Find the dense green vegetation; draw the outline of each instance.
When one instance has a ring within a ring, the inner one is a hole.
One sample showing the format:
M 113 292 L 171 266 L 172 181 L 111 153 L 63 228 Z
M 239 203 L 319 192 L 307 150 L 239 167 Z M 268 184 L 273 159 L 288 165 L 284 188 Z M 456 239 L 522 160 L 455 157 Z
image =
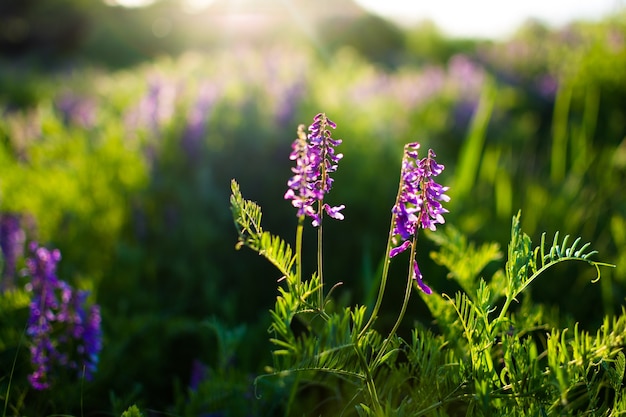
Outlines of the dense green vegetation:
M 275 32 L 264 38 L 225 40 L 211 34 L 193 39 L 179 34 L 159 43 L 132 24 L 139 34 L 128 38 L 102 28 L 135 15 L 103 6 L 103 12 L 114 16 L 92 24 L 82 41 L 55 52 L 36 42 L 25 55 L 4 47 L 0 73 L 0 215 L 19 217 L 26 239 L 61 251 L 57 275 L 76 288 L 90 290 L 90 302 L 101 305 L 103 344 L 98 371 L 90 383 L 67 375 L 47 391 L 32 390 L 26 377 L 32 371 L 25 329 L 30 302 L 22 255 L 13 274 L 3 273 L 0 300 L 0 398 L 5 415 L 128 415 L 168 413 L 179 415 L 285 415 L 287 398 L 303 400 L 299 416 L 326 394 L 314 384 L 292 391 L 293 378 L 254 380 L 273 363 L 267 332 L 281 274 L 250 250 L 235 251 L 237 235 L 229 205 L 232 178 L 237 178 L 244 196 L 263 207 L 263 226 L 291 243 L 297 221 L 292 205 L 283 199 L 292 164 L 288 157 L 297 127 L 322 110 L 338 124 L 333 136 L 343 139 L 341 167 L 336 174 L 330 204 L 345 204 L 345 221 L 325 227 L 325 274 L 328 282 L 344 282 L 332 295 L 337 310 L 357 304 L 372 307 L 376 298 L 404 143 L 419 141 L 424 149 L 433 148 L 445 169 L 440 182 L 451 187 L 444 234 L 453 242 L 421 238 L 417 255 L 423 275 L 435 292 L 452 296 L 463 287 L 433 252 L 464 238 L 481 245 L 496 242 L 504 249 L 511 238 L 511 219 L 521 210 L 521 228 L 537 246 L 543 232 L 577 235 L 599 252 L 597 260 L 617 266 L 603 269 L 600 281 L 592 284 L 597 271 L 577 262 L 556 265 L 525 289 L 522 304 L 510 308 L 537 314 L 522 324 L 556 332 L 567 327 L 593 333 L 608 322 L 620 328 L 626 288 L 626 22 L 623 13 L 597 23 L 578 23 L 554 30 L 531 22 L 510 39 L 497 42 L 448 40 L 429 25 L 403 30 L 372 16 L 360 16 L 342 31 L 324 31 L 329 38 L 312 40 L 290 25 L 288 41 L 279 43 Z M 445 329 L 437 328 L 433 304 L 414 296 L 397 335 L 411 342 L 415 329 L 430 328 L 444 344 Z M 396 320 L 405 285 L 404 267 L 391 266 L 387 292 L 375 327 L 385 335 Z M 306 276 L 315 270 L 315 232 L 307 227 L 304 240 Z M 507 259 L 494 257 L 471 278 L 494 276 Z M 358 33 L 379 24 L 387 42 L 363 42 Z M 162 2 L 135 18 L 153 23 L 149 15 L 170 3 Z M 419 339 L 407 344 L 411 355 L 419 355 Z M 91 8 L 83 5 L 89 18 L 96 21 Z M 624 362 L 616 353 L 609 359 Z

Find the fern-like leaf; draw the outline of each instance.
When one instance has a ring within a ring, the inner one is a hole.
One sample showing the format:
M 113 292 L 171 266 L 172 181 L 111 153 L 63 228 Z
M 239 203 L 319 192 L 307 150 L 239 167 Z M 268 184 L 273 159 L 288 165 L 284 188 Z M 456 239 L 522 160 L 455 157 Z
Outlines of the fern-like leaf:
M 293 269 L 295 262 L 295 256 L 289 244 L 281 238 L 263 230 L 261 224 L 262 213 L 260 207 L 254 202 L 244 199 L 240 191 L 240 187 L 236 181 L 232 179 L 231 184 L 231 194 L 230 201 L 233 217 L 238 234 L 238 241 L 236 248 L 240 248 L 246 246 L 255 251 L 265 258 L 277 268 L 290 283 L 293 283 L 295 279 Z
M 298 374 L 301 379 L 319 380 L 318 373 L 330 374 L 360 388 L 367 377 L 363 369 L 362 358 L 359 351 L 360 347 L 356 344 L 354 335 L 358 333 L 359 327 L 354 327 L 353 318 L 364 314 L 364 307 L 353 311 L 347 308 L 337 313 L 327 316 L 324 331 L 317 333 L 311 328 L 295 337 L 285 320 L 289 317 L 295 317 L 294 307 L 299 303 L 294 302 L 289 306 L 289 292 L 283 290 L 282 294 L 277 301 L 277 307 L 271 312 L 273 319 L 271 329 L 277 337 L 270 339 L 278 349 L 274 351 L 275 370 L 263 377 Z M 382 344 L 380 338 L 369 339 L 370 330 L 365 336 L 368 346 L 378 347 Z M 286 312 L 278 311 L 285 308 Z
M 506 274 L 509 285 L 507 295 L 507 299 L 515 299 L 520 292 L 529 284 L 529 269 L 532 268 L 533 254 L 531 247 L 531 241 L 530 237 L 521 231 L 521 226 L 520 222 L 521 212 L 517 212 L 519 213 L 513 218 L 511 232 L 511 239 L 508 249 L 508 258 L 505 269 Z
M 600 266 L 616 267 L 615 265 L 594 261 L 589 258 L 598 253 L 594 250 L 589 250 L 590 243 L 586 243 L 579 248 L 578 247 L 582 239 L 578 237 L 568 246 L 570 236 L 566 235 L 560 242 L 558 230 L 555 234 L 550 248 L 546 248 L 546 233 L 542 233 L 540 245 L 531 252 L 531 240 L 525 233 L 521 232 L 520 223 L 520 211 L 513 219 L 511 238 L 511 242 L 509 246 L 509 257 L 506 267 L 507 278 L 509 283 L 507 298 L 514 299 L 533 281 L 544 271 L 560 262 L 569 261 L 583 261 L 595 267 L 597 271 L 597 276 L 593 283 L 600 278 Z
M 565 415 L 587 411 L 592 411 L 594 415 L 606 415 L 603 410 L 607 410 L 615 406 L 612 398 L 600 395 L 606 387 L 611 387 L 617 393 L 621 392 L 622 388 L 625 363 L 623 351 L 626 316 L 622 315 L 619 319 L 610 320 L 605 318 L 604 324 L 594 337 L 586 331 L 580 330 L 576 324 L 573 330 L 564 329 L 563 331 L 553 330 L 547 339 L 547 348 L 545 353 L 548 361 L 548 376 L 551 380 L 551 384 L 559 390 L 557 397 L 553 399 L 551 410 L 554 414 Z
M 579 237 L 575 239 L 571 246 L 567 246 L 570 236 L 566 235 L 560 243 L 558 230 L 554 236 L 552 245 L 547 251 L 545 246 L 546 238 L 546 233 L 544 232 L 541 237 L 541 244 L 534 251 L 533 274 L 537 274 L 549 267 L 559 262 L 570 260 L 576 260 L 585 261 L 594 266 L 612 266 L 607 264 L 595 262 L 590 259 L 593 255 L 599 253 L 595 250 L 589 250 L 591 243 L 587 242 L 579 248 L 578 247 L 582 239 Z
M 465 292 L 474 298 L 477 281 L 479 275 L 487 265 L 494 261 L 501 259 L 502 255 L 498 243 L 493 243 L 483 244 L 477 247 L 473 242 L 468 242 L 467 237 L 462 234 L 452 226 L 448 226 L 444 229 L 444 233 L 430 233 L 426 235 L 441 247 L 438 251 L 430 253 L 431 258 L 437 263 L 444 266 L 450 271 L 449 277 L 455 279 L 461 286 Z
M 479 321 L 477 315 L 478 312 L 473 303 L 467 294 L 460 292 L 458 292 L 455 297 L 454 302 L 450 299 L 456 312 L 457 312 L 460 322 L 463 328 L 463 334 L 468 342 L 472 354 L 475 350 L 474 347 L 476 344 L 476 337 L 478 330 L 477 326 Z

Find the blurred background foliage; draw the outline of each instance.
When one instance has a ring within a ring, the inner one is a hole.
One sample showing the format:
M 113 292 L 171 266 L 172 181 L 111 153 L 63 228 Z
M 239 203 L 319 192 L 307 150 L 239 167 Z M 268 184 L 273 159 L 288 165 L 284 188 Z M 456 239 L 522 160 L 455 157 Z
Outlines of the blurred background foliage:
M 18 215 L 29 239 L 62 250 L 59 277 L 80 288 L 92 289 L 92 299 L 101 305 L 105 340 L 99 373 L 79 398 L 87 409 L 119 414 L 133 403 L 148 409 L 193 414 L 224 409 L 224 401 L 241 401 L 230 415 L 275 413 L 269 396 L 257 401 L 249 381 L 270 362 L 266 312 L 276 296 L 277 273 L 254 254 L 234 251 L 235 235 L 228 204 L 230 179 L 237 178 L 244 195 L 263 206 L 265 228 L 290 240 L 296 229 L 295 211 L 283 198 L 291 165 L 288 156 L 298 123 L 307 124 L 321 110 L 339 125 L 334 136 L 345 140 L 339 149 L 344 154 L 329 203 L 346 205 L 346 220 L 326 226 L 326 282 L 344 282 L 337 294 L 339 303 L 372 303 L 398 180 L 403 143 L 419 140 L 424 150 L 432 147 L 445 167 L 441 182 L 451 186 L 448 222 L 477 242 L 508 242 L 511 217 L 521 208 L 523 230 L 538 242 L 542 231 L 567 233 L 593 243 L 603 261 L 618 264 L 595 285 L 589 283 L 596 271 L 576 267 L 558 268 L 533 288 L 533 299 L 554 307 L 563 316 L 593 327 L 620 308 L 626 294 L 626 17 L 620 12 L 599 22 L 576 22 L 554 29 L 530 20 L 510 38 L 497 41 L 447 38 L 429 21 L 408 29 L 368 13 L 349 1 L 242 2 L 247 8 L 233 11 L 228 1 L 217 1 L 204 11 L 191 13 L 177 0 L 162 0 L 143 8 L 132 9 L 86 0 L 6 0 L 0 6 L 0 213 Z M 20 276 L 5 276 L 0 315 L 0 394 L 13 382 L 10 403 L 20 413 L 79 413 L 78 401 L 50 402 L 23 383 L 29 370 L 28 352 L 18 347 L 28 305 Z M 418 258 L 426 281 L 441 292 L 456 290 L 428 256 L 433 244 L 422 238 Z M 393 269 L 391 282 L 379 326 L 390 326 L 403 290 L 404 269 Z M 415 301 L 410 307 L 405 333 L 413 320 L 431 323 L 424 306 Z M 314 233 L 307 227 L 305 268 L 314 271 Z

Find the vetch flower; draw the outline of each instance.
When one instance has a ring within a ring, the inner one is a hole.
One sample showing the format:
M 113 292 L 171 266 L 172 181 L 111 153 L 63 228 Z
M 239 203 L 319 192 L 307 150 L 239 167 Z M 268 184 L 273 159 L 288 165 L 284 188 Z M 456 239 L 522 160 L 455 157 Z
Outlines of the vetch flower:
M 324 112 L 316 115 L 308 130 L 309 134 L 305 133 L 303 124 L 298 127 L 298 136 L 292 145 L 292 151 L 289 158 L 297 164 L 292 169 L 293 175 L 287 183 L 288 189 L 283 198 L 292 201 L 292 205 L 298 209 L 297 217 L 307 216 L 312 218 L 313 227 L 320 226 L 323 212 L 331 217 L 342 221 L 344 217 L 341 211 L 346 206 L 342 205 L 333 207 L 323 202 L 324 196 L 332 189 L 333 179 L 330 174 L 336 171 L 339 161 L 344 155 L 335 153 L 335 147 L 341 144 L 341 140 L 332 138 L 329 128 L 336 129 L 336 124 L 325 116 Z M 319 203 L 323 203 L 320 208 Z
M 440 204 L 451 200 L 445 193 L 449 188 L 436 183 L 433 178 L 443 172 L 444 166 L 435 161 L 435 153 L 430 149 L 426 157 L 420 160 L 418 156 L 420 143 L 410 143 L 405 145 L 401 171 L 400 187 L 396 203 L 392 209 L 394 219 L 392 233 L 392 246 L 389 252 L 389 257 L 392 258 L 408 249 L 411 245 L 417 232 L 420 228 L 425 229 L 436 230 L 436 225 L 445 223 L 443 215 L 449 211 Z M 423 283 L 421 274 L 416 261 L 412 259 L 414 272 L 413 276 L 422 290 L 427 294 L 433 293 L 431 289 Z
M 445 193 L 450 187 L 444 187 L 433 180 L 432 177 L 439 175 L 443 170 L 445 166 L 438 164 L 434 159 L 435 155 L 431 148 L 428 153 L 428 157 L 421 160 L 420 164 L 423 174 L 421 186 L 423 204 L 420 217 L 420 227 L 434 231 L 436 230 L 436 224 L 442 224 L 446 222 L 442 215 L 449 211 L 442 206 L 441 201 L 447 202 L 451 199 Z

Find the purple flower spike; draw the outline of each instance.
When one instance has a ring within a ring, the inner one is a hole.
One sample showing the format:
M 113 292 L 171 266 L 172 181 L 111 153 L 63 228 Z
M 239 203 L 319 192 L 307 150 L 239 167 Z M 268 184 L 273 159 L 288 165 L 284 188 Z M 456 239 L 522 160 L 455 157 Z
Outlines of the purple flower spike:
M 50 387 L 56 370 L 60 367 L 74 370 L 79 378 L 84 374 L 87 380 L 91 379 L 97 368 L 98 356 L 102 348 L 102 343 L 100 311 L 98 305 L 92 305 L 88 312 L 84 308 L 88 294 L 86 291 L 77 291 L 56 276 L 56 266 L 62 256 L 58 250 L 49 250 L 32 243 L 30 249 L 32 253 L 26 262 L 31 280 L 26 289 L 33 293 L 30 309 L 30 316 L 26 332 L 31 340 L 30 353 L 34 370 L 28 377 L 30 383 L 36 390 L 43 390 Z
M 442 224 L 446 222 L 442 215 L 449 211 L 441 206 L 441 201 L 447 202 L 451 199 L 445 193 L 450 187 L 444 187 L 434 181 L 431 177 L 439 175 L 443 171 L 444 166 L 436 163 L 434 159 L 435 155 L 433 151 L 429 149 L 428 157 L 420 161 L 420 163 L 424 176 L 421 186 L 424 204 L 421 211 L 420 220 L 421 227 L 425 229 L 436 230 L 436 224 Z
M 428 150 L 428 156 L 420 160 L 418 157 L 419 143 L 410 143 L 405 145 L 402 163 L 400 188 L 396 203 L 392 210 L 394 217 L 392 236 L 392 246 L 388 256 L 392 258 L 408 249 L 419 228 L 435 230 L 437 225 L 445 222 L 443 215 L 449 211 L 442 206 L 441 202 L 447 202 L 451 199 L 445 193 L 449 188 L 436 183 L 433 178 L 438 175 L 444 170 L 444 166 L 437 163 L 434 159 L 436 155 L 432 150 Z M 414 278 L 424 293 L 431 294 L 432 290 L 424 284 L 417 264 L 414 259 Z
M 420 160 L 418 158 L 419 143 L 410 143 L 405 146 L 404 157 L 402 162 L 401 181 L 401 186 L 397 201 L 392 210 L 395 217 L 392 242 L 394 246 L 388 255 L 392 257 L 405 250 L 410 246 L 410 240 L 415 234 L 419 228 L 436 230 L 436 224 L 441 224 L 445 222 L 443 215 L 449 211 L 442 206 L 441 201 L 447 202 L 451 199 L 445 193 L 450 187 L 444 187 L 434 181 L 432 177 L 439 175 L 445 167 L 434 160 L 435 154 L 430 149 L 427 157 Z
M 293 175 L 288 182 L 288 189 L 283 198 L 292 201 L 292 205 L 297 208 L 297 217 L 307 216 L 311 217 L 313 226 L 317 228 L 321 223 L 324 210 L 328 216 L 342 221 L 344 215 L 340 212 L 345 206 L 343 205 L 332 207 L 324 203 L 322 212 L 315 207 L 316 203 L 322 202 L 325 196 L 332 188 L 333 180 L 330 174 L 337 170 L 339 160 L 343 159 L 343 153 L 336 154 L 334 148 L 340 144 L 342 140 L 332 138 L 329 128 L 336 129 L 336 124 L 326 117 L 324 113 L 319 113 L 314 118 L 313 123 L 308 127 L 309 134 L 305 133 L 303 124 L 298 127 L 298 138 L 293 142 L 290 157 L 297 164 L 292 169 Z

